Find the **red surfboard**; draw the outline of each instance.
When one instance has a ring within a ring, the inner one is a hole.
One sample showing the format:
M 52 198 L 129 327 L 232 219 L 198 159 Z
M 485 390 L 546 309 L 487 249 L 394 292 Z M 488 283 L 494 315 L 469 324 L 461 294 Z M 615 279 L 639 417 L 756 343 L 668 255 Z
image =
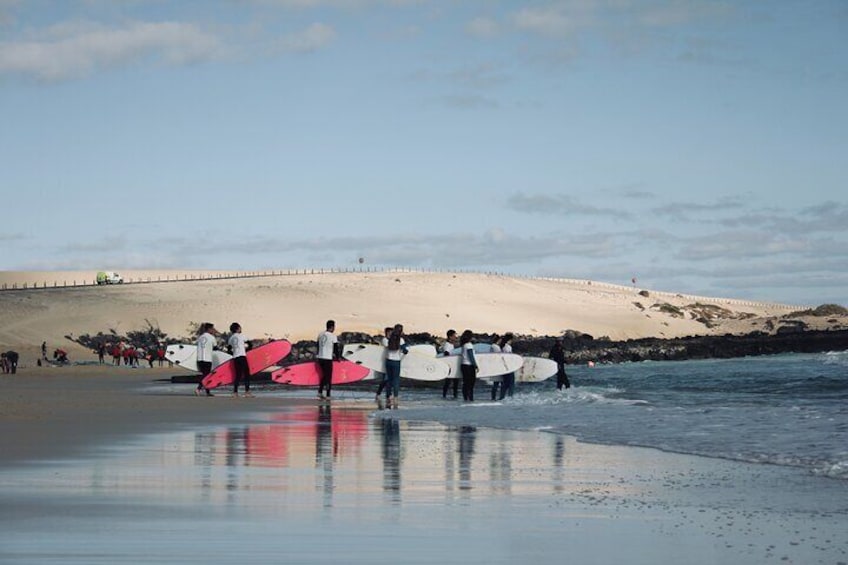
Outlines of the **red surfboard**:
M 271 373 L 271 379 L 277 383 L 298 386 L 317 386 L 320 381 L 321 373 L 317 362 L 312 361 L 288 366 L 277 370 Z M 333 367 L 332 384 L 346 384 L 364 379 L 371 372 L 368 368 L 349 361 L 333 361 Z
M 275 340 L 252 349 L 246 355 L 250 374 L 253 375 L 275 364 L 290 353 L 292 346 L 288 340 Z M 230 359 L 217 367 L 202 380 L 203 387 L 210 389 L 233 383 L 235 376 L 235 366 L 234 359 Z

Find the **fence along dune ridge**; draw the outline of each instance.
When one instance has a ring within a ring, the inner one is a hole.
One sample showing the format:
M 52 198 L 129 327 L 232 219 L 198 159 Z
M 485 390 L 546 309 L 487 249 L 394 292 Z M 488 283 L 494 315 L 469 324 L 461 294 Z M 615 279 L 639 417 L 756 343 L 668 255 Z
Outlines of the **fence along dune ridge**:
M 346 267 L 344 268 L 304 268 L 263 271 L 229 271 L 202 274 L 194 273 L 183 273 L 161 277 L 130 278 L 121 283 L 125 285 L 253 278 L 301 275 L 340 274 L 351 273 L 421 273 L 474 274 L 544 281 L 580 286 L 590 286 L 596 289 L 607 289 L 622 292 L 638 292 L 635 286 L 579 279 L 536 276 L 487 271 L 456 269 L 440 269 L 408 267 Z M 664 291 L 648 290 L 652 296 L 668 298 L 674 298 L 707 303 L 791 311 L 810 308 L 810 305 L 796 305 L 716 297 L 708 297 Z M 16 284 L 0 284 L 0 291 L 27 291 L 89 287 L 99 287 L 95 279 L 90 280 L 52 281 Z

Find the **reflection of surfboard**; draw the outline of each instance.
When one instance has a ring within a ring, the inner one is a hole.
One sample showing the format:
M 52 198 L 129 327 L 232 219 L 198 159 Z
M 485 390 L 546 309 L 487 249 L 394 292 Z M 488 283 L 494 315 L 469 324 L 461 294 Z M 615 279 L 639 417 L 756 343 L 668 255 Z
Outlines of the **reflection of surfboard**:
M 197 365 L 197 347 L 193 344 L 174 344 L 167 347 L 165 356 L 168 361 L 184 369 L 194 372 L 199 372 Z M 213 351 L 212 364 L 213 368 L 218 366 L 232 358 L 231 355 L 223 351 Z
M 318 363 L 314 361 L 287 366 L 271 373 L 271 379 L 278 383 L 299 386 L 315 386 L 319 384 L 321 373 Z M 347 361 L 333 361 L 332 384 L 336 385 L 354 382 L 361 380 L 368 376 L 370 372 L 369 368 Z
M 478 378 L 482 378 L 493 377 L 514 372 L 523 366 L 523 358 L 519 355 L 515 354 L 495 353 L 475 353 L 475 359 L 480 370 L 476 373 Z M 446 356 L 435 358 L 446 365 L 449 369 L 450 378 L 461 378 L 461 355 Z
M 273 365 L 288 355 L 291 350 L 291 343 L 286 340 L 275 340 L 252 349 L 246 355 L 250 375 L 255 374 Z M 202 382 L 204 387 L 209 389 L 233 383 L 235 376 L 235 363 L 233 358 L 214 369 Z
M 439 362 L 437 358 L 419 354 L 412 351 L 403 357 L 401 364 L 401 377 L 418 380 L 437 381 L 447 377 L 448 369 L 447 365 Z M 348 360 L 376 372 L 385 373 L 385 356 L 386 348 L 380 345 L 366 344 L 351 344 L 344 347 L 343 356 Z
M 537 382 L 545 380 L 556 374 L 557 370 L 557 363 L 551 359 L 539 357 L 524 357 L 524 362 L 522 366 L 516 373 L 516 382 Z

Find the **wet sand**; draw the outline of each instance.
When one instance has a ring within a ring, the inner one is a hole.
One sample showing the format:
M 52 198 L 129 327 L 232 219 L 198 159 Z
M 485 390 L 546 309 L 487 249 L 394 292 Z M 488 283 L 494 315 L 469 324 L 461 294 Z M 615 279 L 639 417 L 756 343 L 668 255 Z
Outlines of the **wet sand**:
M 0 561 L 7 563 L 265 563 L 269 562 L 318 563 L 510 563 L 531 561 L 589 563 L 848 563 L 846 482 L 808 476 L 791 469 L 677 455 L 648 449 L 587 445 L 561 435 L 403 421 L 403 412 L 372 412 L 370 404 L 351 395 L 324 406 L 296 392 L 261 392 L 255 399 L 196 398 L 190 385 L 177 386 L 158 382 L 175 370 L 74 367 L 69 369 L 42 369 L 0 378 Z

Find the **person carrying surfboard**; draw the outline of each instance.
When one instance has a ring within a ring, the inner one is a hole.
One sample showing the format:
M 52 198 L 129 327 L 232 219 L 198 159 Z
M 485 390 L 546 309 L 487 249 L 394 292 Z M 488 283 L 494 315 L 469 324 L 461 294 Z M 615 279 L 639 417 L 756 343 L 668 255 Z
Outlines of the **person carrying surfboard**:
M 386 358 L 385 362 L 386 370 L 386 407 L 395 410 L 398 408 L 398 401 L 401 367 L 401 361 L 404 355 L 408 353 L 408 348 L 403 337 L 403 326 L 400 324 L 396 324 L 388 338 L 388 344 L 386 350 Z
M 472 331 L 467 329 L 463 333 L 460 339 L 460 345 L 462 358 L 461 363 L 462 384 L 463 400 L 471 402 L 474 400 L 474 389 L 476 382 L 476 374 L 478 370 L 477 362 L 474 354 L 473 335 Z
M 329 399 L 331 395 L 332 378 L 333 368 L 333 360 L 338 358 L 338 337 L 334 334 L 335 328 L 335 320 L 327 320 L 325 327 L 326 329 L 318 335 L 317 342 L 317 350 L 316 357 L 321 373 L 321 379 L 319 383 L 318 394 L 318 399 Z M 326 388 L 326 396 L 323 394 Z
M 449 329 L 446 334 L 446 340 L 442 345 L 440 349 L 440 355 L 445 356 L 449 356 L 455 353 L 454 351 L 458 342 L 457 333 L 454 329 Z M 443 389 L 443 399 L 446 399 L 449 388 L 452 386 L 453 399 L 456 399 L 458 395 L 458 387 L 459 379 L 455 377 L 449 377 L 444 380 Z
M 216 336 L 220 334 L 215 328 L 213 323 L 205 322 L 200 325 L 198 332 L 198 337 L 196 342 L 197 348 L 197 367 L 201 374 L 200 380 L 195 390 L 195 395 L 200 396 L 205 392 L 205 396 L 213 396 L 211 391 L 203 386 L 202 381 L 212 371 L 213 356 L 213 352 L 216 341 Z
M 238 391 L 240 383 L 244 382 L 244 397 L 254 397 L 250 390 L 250 372 L 247 357 L 247 342 L 242 332 L 242 328 L 239 323 L 233 322 L 230 326 L 231 335 L 228 341 L 228 345 L 232 348 L 233 361 L 235 370 L 235 374 L 233 382 L 233 397 L 238 397 Z
M 384 372 L 376 393 L 375 399 L 378 409 L 381 410 L 384 408 L 381 398 L 381 394 L 387 385 L 387 380 Z M 393 327 L 384 327 L 384 336 L 381 341 L 381 345 L 386 348 L 388 348 L 389 338 L 393 330 Z
M 513 397 L 515 386 L 515 372 L 511 373 L 508 373 L 503 376 L 499 400 L 503 400 L 506 396 Z M 499 345 L 502 353 L 509 354 L 513 353 L 511 343 L 514 337 L 514 333 L 508 332 L 500 340 Z

